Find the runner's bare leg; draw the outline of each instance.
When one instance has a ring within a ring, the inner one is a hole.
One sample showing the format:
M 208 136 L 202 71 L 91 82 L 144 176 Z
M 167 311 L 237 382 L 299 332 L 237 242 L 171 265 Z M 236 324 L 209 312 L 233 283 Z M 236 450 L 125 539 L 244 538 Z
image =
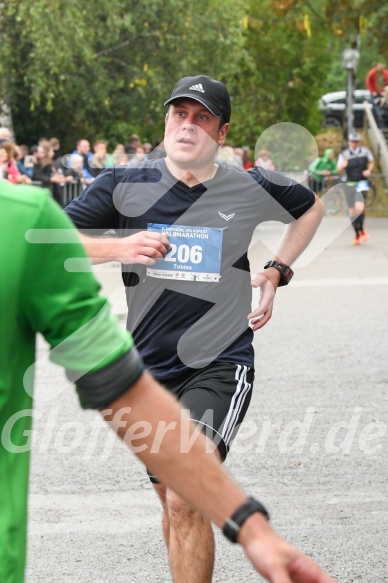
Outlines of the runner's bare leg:
M 214 551 L 215 547 L 213 531 L 210 523 L 199 514 L 191 509 L 186 503 L 170 489 L 166 489 L 160 484 L 154 484 L 154 488 L 162 502 L 163 510 L 163 532 L 168 551 L 169 561 L 174 583 L 211 583 L 214 565 Z

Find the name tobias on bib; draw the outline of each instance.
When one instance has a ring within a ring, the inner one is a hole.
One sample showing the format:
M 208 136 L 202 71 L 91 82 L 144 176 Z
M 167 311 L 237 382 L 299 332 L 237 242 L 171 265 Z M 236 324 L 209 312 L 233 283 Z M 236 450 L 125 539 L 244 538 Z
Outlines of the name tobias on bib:
M 169 237 L 170 249 L 164 258 L 158 261 L 151 267 L 147 267 L 147 275 L 151 277 L 186 281 L 211 282 L 218 282 L 221 276 L 220 272 L 222 252 L 223 231 L 218 228 L 149 223 L 146 230 L 163 233 Z M 200 239 L 202 244 L 197 244 Z

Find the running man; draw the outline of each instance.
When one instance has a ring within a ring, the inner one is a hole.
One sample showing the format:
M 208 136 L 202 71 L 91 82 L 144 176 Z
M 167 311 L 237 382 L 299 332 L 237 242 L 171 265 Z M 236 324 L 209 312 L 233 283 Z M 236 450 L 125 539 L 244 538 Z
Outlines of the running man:
M 292 276 L 291 265 L 310 242 L 324 214 L 323 205 L 311 191 L 277 173 L 259 168 L 248 170 L 214 164 L 217 150 L 224 143 L 230 127 L 231 105 L 228 91 L 222 83 L 204 75 L 180 79 L 165 104 L 168 108 L 165 120 L 165 158 L 145 161 L 134 167 L 113 167 L 102 172 L 91 186 L 67 207 L 66 211 L 80 231 L 89 255 L 94 262 L 120 261 L 129 310 L 128 325 L 147 369 L 174 394 L 189 411 L 191 418 L 213 442 L 220 461 L 224 460 L 249 405 L 254 378 L 253 334 L 271 319 L 273 298 L 277 287 L 288 283 Z M 212 578 L 214 559 L 214 541 L 211 525 L 168 488 L 161 477 L 151 471 L 149 475 L 163 506 L 163 529 L 174 583 L 209 583 Z M 247 252 L 255 227 L 266 220 L 276 220 L 288 224 L 276 255 L 251 282 Z M 252 287 L 261 289 L 260 304 L 252 310 L 251 304 Z M 113 228 L 119 237 L 97 237 Z
M 339 155 L 337 163 L 337 172 L 342 175 L 342 181 L 346 183 L 345 192 L 350 219 L 355 232 L 355 236 L 353 240 L 353 245 L 358 245 L 362 242 L 368 241 L 369 237 L 364 227 L 365 215 L 365 202 L 369 188 L 369 184 L 368 180 L 374 167 L 374 159 L 371 151 L 367 148 L 359 145 L 361 138 L 360 134 L 353 132 L 348 135 L 348 145 Z
M 146 372 L 130 337 L 111 315 L 106 300 L 98 295 L 99 286 L 90 271 L 77 273 L 65 271 L 65 261 L 71 257 L 85 261 L 85 251 L 72 224 L 46 192 L 39 188 L 8 184 L 2 180 L 0 187 L 0 229 L 2 240 L 0 251 L 0 266 L 3 284 L 0 288 L 0 318 L 2 329 L 0 346 L 0 583 L 23 583 L 25 564 L 29 452 L 25 445 L 31 426 L 31 416 L 36 333 L 41 332 L 51 345 L 50 359 L 65 367 L 68 377 L 76 383 L 81 405 L 85 408 L 100 409 L 106 420 L 130 447 L 133 438 L 139 452 L 138 457 L 194 507 L 222 528 L 228 538 L 243 545 L 245 552 L 256 569 L 271 582 L 286 581 L 298 583 L 335 583 L 311 561 L 280 538 L 269 526 L 265 506 L 247 496 L 224 472 L 214 455 L 206 454 L 205 436 L 196 439 L 188 453 L 181 454 L 180 436 L 183 426 L 191 438 L 195 430 L 174 399 Z M 160 423 L 175 426 L 161 442 L 158 454 L 150 453 Z M 147 435 L 139 436 L 135 428 L 146 421 L 151 429 Z M 193 467 L 201 478 L 201 483 L 192 479 Z M 56 244 L 57 234 L 61 237 L 61 244 Z

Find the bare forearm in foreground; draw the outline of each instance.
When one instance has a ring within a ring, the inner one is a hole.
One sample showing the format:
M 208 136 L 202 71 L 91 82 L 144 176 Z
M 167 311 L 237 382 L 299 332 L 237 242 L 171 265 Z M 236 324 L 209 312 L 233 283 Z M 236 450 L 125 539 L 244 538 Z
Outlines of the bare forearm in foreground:
M 103 412 L 104 417 L 121 438 L 133 449 L 138 457 L 156 474 L 163 484 L 170 487 L 216 525 L 222 527 L 225 521 L 246 500 L 247 496 L 222 467 L 215 455 L 206 451 L 208 443 L 206 438 L 201 434 L 196 437 L 187 453 L 182 452 L 182 436 L 191 437 L 196 431 L 196 427 L 191 424 L 177 402 L 145 372 L 137 383 Z M 317 565 L 278 536 L 260 513 L 254 513 L 242 526 L 238 539 L 256 570 L 273 583 L 333 583 L 333 579 L 321 571 Z M 164 428 L 162 440 L 159 431 Z

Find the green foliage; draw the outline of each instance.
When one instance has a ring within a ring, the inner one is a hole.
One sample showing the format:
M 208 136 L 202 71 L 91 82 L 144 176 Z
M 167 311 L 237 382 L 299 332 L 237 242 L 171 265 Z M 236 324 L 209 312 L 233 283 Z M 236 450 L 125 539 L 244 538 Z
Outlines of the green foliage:
M 235 115 L 238 119 L 234 132 L 242 137 L 242 141 L 249 143 L 255 142 L 260 133 L 271 125 L 280 122 L 291 122 L 299 124 L 314 132 L 318 127 L 320 119 L 316 107 L 317 100 L 321 94 L 331 62 L 331 56 L 327 49 L 328 42 L 327 27 L 322 27 L 321 16 L 301 2 L 293 1 L 274 2 L 270 0 L 251 0 L 245 49 L 247 56 L 243 71 L 244 85 L 240 89 L 235 108 Z
M 102 132 L 112 139 L 123 140 L 124 124 L 149 138 L 162 135 L 164 111 L 163 103 L 169 95 L 175 82 L 179 77 L 200 72 L 226 79 L 230 73 L 235 74 L 239 70 L 240 50 L 243 46 L 242 10 L 231 1 L 200 0 L 191 6 L 180 0 L 146 0 L 141 2 L 112 0 L 97 0 L 85 6 L 74 0 L 59 0 L 48 2 L 44 0 L 11 0 L 1 8 L 0 31 L 5 40 L 2 53 L 1 94 L 10 94 L 17 136 L 23 135 L 23 141 L 34 141 L 49 125 L 52 134 L 72 142 L 81 135 L 90 139 Z
M 8 0 L 0 6 L 1 57 L 0 62 L 0 96 L 6 96 L 12 107 L 16 136 L 19 141 L 32 144 L 42 135 L 59 137 L 65 149 L 73 148 L 75 139 L 105 137 L 110 143 L 125 142 L 131 133 L 138 133 L 142 138 L 152 142 L 163 137 L 164 103 L 178 78 L 186 75 L 207 74 L 226 82 L 233 99 L 233 108 L 231 138 L 235 143 L 253 145 L 265 129 L 278 122 L 298 123 L 314 133 L 321 124 L 316 101 L 325 92 L 345 87 L 345 73 L 341 63 L 341 53 L 357 35 L 362 24 L 361 42 L 362 48 L 358 80 L 361 87 L 367 70 L 379 60 L 388 40 L 388 6 L 376 0 L 308 0 L 205 0 L 187 3 L 182 0 L 108 0 L 96 0 L 86 5 L 74 0 Z

